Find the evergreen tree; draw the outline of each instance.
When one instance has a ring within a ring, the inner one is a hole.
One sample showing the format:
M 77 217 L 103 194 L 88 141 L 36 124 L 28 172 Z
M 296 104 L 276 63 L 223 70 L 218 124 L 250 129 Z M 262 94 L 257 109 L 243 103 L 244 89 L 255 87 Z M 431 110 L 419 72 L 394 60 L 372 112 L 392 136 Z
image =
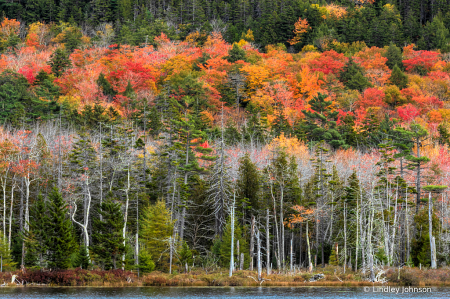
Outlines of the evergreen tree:
M 4 236 L 2 231 L 0 231 L 0 267 L 2 271 L 13 271 L 15 268 L 17 264 L 13 259 L 11 254 L 11 250 L 9 249 L 9 245 L 5 236 Z
M 82 268 L 83 269 L 89 269 L 87 268 L 91 265 L 90 260 L 90 259 L 87 247 L 83 246 L 80 246 L 80 248 L 75 259 L 75 263 L 73 266 Z
M 73 252 L 75 242 L 73 236 L 73 230 L 72 223 L 69 219 L 67 213 L 67 205 L 64 201 L 61 195 L 55 187 L 49 195 L 48 213 L 49 213 L 47 225 L 47 239 L 46 246 L 48 249 L 48 266 L 52 269 L 68 269 L 71 265 L 71 261 L 70 257 Z
M 308 102 L 311 107 L 311 111 L 305 110 L 301 110 L 305 116 L 305 122 L 303 126 L 309 141 L 316 142 L 324 141 L 331 145 L 334 148 L 345 147 L 346 145 L 342 135 L 336 130 L 338 111 L 332 111 L 331 107 L 332 101 L 326 101 L 327 96 L 319 93 L 319 94 Z
M 26 249 L 25 266 L 30 267 L 36 266 L 43 269 L 46 265 L 46 257 L 49 234 L 48 233 L 47 205 L 41 193 L 35 202 L 30 209 L 30 214 L 29 231 L 26 232 L 24 240 Z
M 396 85 L 399 89 L 403 89 L 407 87 L 408 82 L 408 78 L 401 70 L 397 65 L 395 65 L 391 73 L 391 75 L 389 79 L 392 84 Z
M 264 122 L 268 119 L 265 117 L 260 116 L 256 113 L 253 113 L 243 128 L 242 135 L 245 141 L 252 144 L 264 144 L 268 136 L 266 129 L 267 127 Z
M 71 62 L 69 58 L 69 56 L 67 52 L 60 48 L 57 48 L 52 54 L 50 58 L 49 64 L 51 67 L 52 72 L 56 77 L 60 77 L 65 71 L 67 69 L 71 67 Z
M 229 50 L 228 54 L 225 58 L 228 62 L 233 63 L 239 60 L 247 61 L 246 60 L 246 54 L 245 50 L 241 49 L 241 47 L 236 43 L 234 43 L 232 47 L 233 48 Z
M 249 210 L 251 214 L 255 214 L 251 211 L 257 211 L 260 206 L 260 195 L 261 181 L 259 173 L 256 165 L 252 162 L 248 153 L 246 153 L 239 161 L 239 178 L 237 183 L 238 187 L 237 204 L 242 209 L 241 211 L 243 219 L 245 219 L 246 211 Z
M 397 65 L 400 69 L 404 69 L 403 63 L 402 61 L 403 59 L 401 49 L 391 42 L 389 46 L 387 49 L 385 56 L 388 60 L 387 59 L 386 65 L 391 69 L 395 69 L 393 68 Z
M 148 273 L 154 270 L 155 268 L 155 263 L 153 262 L 151 254 L 147 251 L 149 250 L 140 250 L 139 255 L 139 264 L 138 266 L 140 271 L 144 273 Z
M 38 119 L 45 120 L 51 118 L 59 112 L 60 106 L 54 100 L 50 101 L 46 101 L 35 97 L 30 91 L 30 85 L 25 77 L 21 74 L 8 70 L 7 70 L 0 74 L 0 123 L 10 123 L 14 126 L 23 126 L 25 121 L 26 122 L 32 121 Z
M 345 84 L 347 88 L 354 90 L 357 90 L 361 92 L 365 90 L 366 88 L 371 87 L 372 87 L 372 85 L 369 81 L 361 72 L 358 72 Z
M 174 222 L 171 218 L 171 216 L 163 201 L 158 201 L 153 205 L 148 206 L 141 212 L 140 231 L 141 242 L 143 245 L 142 251 L 148 252 L 152 257 L 157 269 L 163 270 L 167 270 L 169 265 L 169 249 L 171 245 L 170 240 L 174 241 L 171 237 L 173 236 Z
M 181 249 L 179 252 L 179 260 L 181 264 L 181 265 L 185 267 L 185 270 L 187 270 L 186 264 L 187 265 L 191 264 L 193 259 L 193 254 L 186 242 L 184 241 Z
M 447 125 L 446 123 L 441 123 L 440 125 L 439 123 L 438 130 L 439 136 L 438 138 L 439 144 L 444 145 L 446 145 L 445 144 L 450 146 L 450 133 L 448 132 Z
M 117 95 L 117 93 L 114 89 L 112 85 L 110 83 L 106 78 L 103 73 L 100 73 L 100 74 L 96 82 L 99 88 L 102 92 L 104 95 L 108 97 L 109 101 L 112 101 L 115 95 Z
M 231 217 L 228 217 L 223 236 L 222 240 L 220 243 L 220 261 L 222 266 L 227 267 L 230 265 L 231 253 L 231 241 L 232 237 L 231 230 Z M 240 253 L 244 253 L 244 267 L 247 268 L 249 264 L 250 259 L 249 254 L 249 250 L 247 241 L 244 237 L 242 232 L 242 228 L 239 223 L 235 218 L 234 227 L 234 243 L 235 241 L 233 256 L 234 254 L 234 261 L 238 261 L 240 257 L 237 256 L 237 241 L 239 241 Z
M 369 86 L 370 82 L 364 80 L 365 77 L 362 75 L 364 71 L 363 68 L 354 62 L 353 58 L 350 58 L 345 65 L 339 74 L 339 79 L 347 88 L 351 89 L 362 90 L 365 86 Z
M 412 240 L 411 245 L 411 253 L 412 261 L 416 267 L 420 264 L 423 266 L 430 266 L 431 262 L 430 249 L 429 222 L 428 219 L 428 209 L 423 209 L 414 217 L 414 221 L 416 224 L 416 234 Z M 438 218 L 433 212 L 432 217 L 432 231 L 439 231 L 441 226 Z M 436 237 L 435 243 L 439 244 L 440 235 L 436 234 L 435 239 Z
M 329 264 L 335 266 L 339 265 L 338 256 L 337 257 L 335 248 L 333 248 L 330 255 L 329 260 Z
M 236 145 L 241 139 L 242 138 L 240 133 L 236 127 L 236 125 L 234 121 L 230 118 L 229 118 L 225 127 L 224 134 L 225 144 L 230 145 Z
M 163 124 L 161 120 L 161 116 L 156 106 L 154 106 L 150 109 L 149 118 L 149 127 L 148 125 L 150 135 L 154 138 L 158 137 L 161 132 L 162 132 L 163 128 Z
M 434 17 L 432 21 L 427 23 L 423 29 L 424 33 L 423 37 L 424 39 L 424 45 L 419 49 L 430 50 L 441 49 L 448 48 L 447 45 L 449 41 L 449 29 L 445 27 L 441 14 L 437 15 L 439 16 Z
M 397 128 L 394 130 L 406 139 L 411 140 L 411 143 L 413 143 L 415 148 L 415 152 L 405 157 L 408 162 L 407 167 L 415 171 L 416 203 L 416 210 L 415 214 L 418 214 L 421 201 L 421 187 L 423 176 L 423 171 L 424 167 L 431 159 L 422 155 L 421 151 L 420 151 L 424 143 L 429 137 L 428 131 L 419 124 L 412 123 L 409 128 Z
M 130 81 L 128 81 L 125 91 L 124 90 L 123 95 L 129 98 L 132 98 L 135 94 L 135 93 Z
M 105 201 L 103 202 L 98 212 L 103 217 L 99 218 L 94 218 L 93 225 L 94 229 L 92 237 L 93 241 L 92 251 L 95 257 L 95 260 L 101 265 L 102 269 L 117 269 L 118 267 L 117 262 L 120 261 L 121 257 L 125 250 L 124 240 L 122 234 L 124 224 L 123 221 L 123 216 L 120 203 L 114 202 L 110 197 Z
M 206 173 L 206 169 L 199 165 L 199 159 L 211 161 L 217 157 L 210 156 L 212 149 L 207 146 L 201 146 L 204 144 L 205 132 L 196 128 L 195 117 L 189 113 L 190 108 L 199 108 L 196 100 L 190 96 L 185 96 L 181 99 L 181 103 L 174 100 L 170 99 L 171 118 L 168 125 L 169 137 L 170 138 L 168 146 L 164 149 L 174 158 L 172 164 L 179 175 L 176 181 L 180 199 L 180 203 L 177 208 L 181 209 L 179 218 L 177 223 L 180 240 L 183 240 L 186 215 L 189 202 L 189 196 L 192 189 L 192 184 L 188 184 L 194 175 Z

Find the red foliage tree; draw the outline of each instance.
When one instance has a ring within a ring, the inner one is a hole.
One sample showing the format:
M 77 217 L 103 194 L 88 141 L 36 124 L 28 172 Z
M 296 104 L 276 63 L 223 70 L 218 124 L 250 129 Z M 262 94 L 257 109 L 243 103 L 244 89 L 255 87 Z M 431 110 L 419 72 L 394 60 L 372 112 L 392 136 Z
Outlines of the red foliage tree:
M 344 66 L 348 59 L 342 53 L 340 54 L 333 50 L 323 52 L 319 58 L 315 59 L 310 62 L 310 66 L 313 71 L 317 71 L 326 74 L 331 74 L 329 73 L 335 74 L 339 73 Z
M 360 95 L 359 99 L 356 104 L 357 104 L 357 107 L 364 109 L 364 110 L 370 107 L 383 107 L 383 108 L 387 107 L 386 103 L 383 100 L 385 96 L 384 92 L 383 91 L 376 88 L 367 88 L 362 95 Z
M 408 104 L 397 108 L 397 111 L 398 115 L 402 120 L 403 121 L 407 122 L 411 122 L 414 118 L 420 115 L 420 111 L 416 107 L 411 104 Z
M 413 57 L 409 59 L 403 60 L 403 63 L 406 68 L 407 71 L 411 71 L 417 68 L 417 67 L 421 67 L 428 71 L 430 71 L 433 66 L 439 59 L 439 53 L 431 51 L 414 51 L 413 53 Z

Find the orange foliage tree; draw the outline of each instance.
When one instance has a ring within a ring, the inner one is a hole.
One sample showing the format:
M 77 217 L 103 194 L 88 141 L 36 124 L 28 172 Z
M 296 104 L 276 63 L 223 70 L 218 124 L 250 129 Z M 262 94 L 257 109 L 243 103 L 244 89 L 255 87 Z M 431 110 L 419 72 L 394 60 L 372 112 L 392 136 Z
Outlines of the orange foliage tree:
M 294 29 L 293 31 L 295 35 L 294 36 L 292 39 L 288 41 L 291 45 L 293 45 L 298 44 L 301 40 L 302 36 L 310 29 L 309 23 L 308 23 L 307 19 L 305 19 L 299 18 L 295 24 L 294 25 Z

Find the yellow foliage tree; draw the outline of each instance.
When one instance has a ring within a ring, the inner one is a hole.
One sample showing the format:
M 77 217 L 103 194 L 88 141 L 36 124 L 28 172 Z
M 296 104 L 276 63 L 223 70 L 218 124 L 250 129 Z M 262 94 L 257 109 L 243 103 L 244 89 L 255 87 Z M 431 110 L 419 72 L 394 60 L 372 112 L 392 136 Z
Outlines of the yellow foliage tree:
M 142 211 L 140 224 L 141 226 L 140 234 L 141 238 L 141 243 L 144 248 L 142 249 L 149 252 L 158 269 L 167 270 L 169 261 L 169 250 L 170 246 L 173 246 L 173 241 L 172 237 L 174 226 L 174 220 L 171 219 L 170 213 L 161 199 L 153 205 L 148 206 Z

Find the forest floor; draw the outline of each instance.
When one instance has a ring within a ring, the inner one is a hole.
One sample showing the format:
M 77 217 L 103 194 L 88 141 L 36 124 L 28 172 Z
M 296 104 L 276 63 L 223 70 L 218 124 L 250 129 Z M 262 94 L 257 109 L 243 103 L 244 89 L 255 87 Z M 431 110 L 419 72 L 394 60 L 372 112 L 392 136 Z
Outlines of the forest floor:
M 365 276 L 359 272 L 347 271 L 343 273 L 342 267 L 328 266 L 324 268 L 319 267 L 311 273 L 304 271 L 283 274 L 275 272 L 269 276 L 262 272 L 262 280 L 258 282 L 256 271 L 235 271 L 232 277 L 228 277 L 228 269 L 218 269 L 207 273 L 202 269 L 193 269 L 188 273 L 179 273 L 170 274 L 157 271 L 138 277 L 136 272 L 117 270 L 108 271 L 75 269 L 71 270 L 50 271 L 28 270 L 24 273 L 20 271 L 0 273 L 0 282 L 5 286 L 85 286 L 112 287 L 161 286 L 275 286 L 317 286 L 354 287 L 383 285 L 379 283 L 373 283 L 367 280 L 367 272 Z M 450 286 L 450 268 L 442 268 L 434 270 L 404 267 L 400 269 L 392 267 L 386 267 L 379 279 L 385 279 L 385 285 L 396 286 Z M 318 274 L 323 274 L 322 278 L 316 281 L 309 280 Z M 11 282 L 15 274 L 15 283 Z

